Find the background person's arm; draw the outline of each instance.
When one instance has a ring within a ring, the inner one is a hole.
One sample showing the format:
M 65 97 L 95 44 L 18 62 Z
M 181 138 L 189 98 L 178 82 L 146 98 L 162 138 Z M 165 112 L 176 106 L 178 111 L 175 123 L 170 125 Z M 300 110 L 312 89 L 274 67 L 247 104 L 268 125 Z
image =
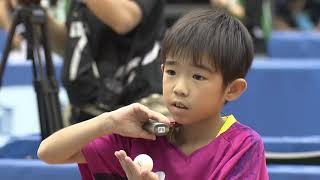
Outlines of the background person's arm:
M 245 16 L 245 10 L 243 6 L 236 0 L 210 0 L 210 2 L 215 8 L 215 6 L 226 9 L 227 10 L 233 15 L 239 18 L 244 18 Z
M 52 17 L 53 16 L 48 15 L 48 33 L 50 45 L 53 51 L 61 55 L 63 54 L 66 38 L 67 40 L 67 31 L 66 27 L 64 23 L 60 23 Z M 9 10 L 9 6 L 10 7 L 14 9 L 15 8 L 17 4 L 16 0 L 0 0 L 0 27 L 2 27 L 6 32 L 10 31 L 11 25 L 11 18 Z M 23 38 L 18 35 L 14 35 L 13 43 L 14 47 L 18 47 Z
M 91 11 L 104 23 L 110 27 L 116 32 L 120 34 L 125 34 L 135 28 L 140 22 L 142 18 L 142 11 L 138 5 L 135 1 L 127 0 L 85 0 L 84 2 Z M 65 47 L 67 36 L 67 29 L 64 23 L 59 22 L 49 15 L 48 18 L 48 31 L 50 42 L 51 47 L 53 51 L 63 56 L 63 54 Z
M 11 22 L 12 24 L 11 17 L 9 7 L 11 6 L 15 6 L 16 2 L 12 0 L 0 0 L 0 27 L 3 28 L 4 31 L 9 32 L 11 28 Z M 22 37 L 18 36 L 20 35 L 15 34 L 13 38 L 13 47 L 15 48 L 19 47 L 22 40 Z
M 86 0 L 84 1 L 87 6 L 100 20 L 110 27 L 116 32 L 120 34 L 125 34 L 135 28 L 140 22 L 142 18 L 142 11 L 138 4 L 134 1 L 130 0 Z
M 67 37 L 67 29 L 65 23 L 58 22 L 55 18 L 50 15 L 48 15 L 48 23 L 47 28 L 48 26 L 48 32 L 49 40 L 52 51 L 58 53 L 59 55 L 63 55 L 65 48 Z
M 2 27 L 5 31 L 9 31 L 9 30 L 11 23 L 9 14 L 8 10 L 7 1 L 5 0 L 1 0 L 0 3 L 0 27 Z

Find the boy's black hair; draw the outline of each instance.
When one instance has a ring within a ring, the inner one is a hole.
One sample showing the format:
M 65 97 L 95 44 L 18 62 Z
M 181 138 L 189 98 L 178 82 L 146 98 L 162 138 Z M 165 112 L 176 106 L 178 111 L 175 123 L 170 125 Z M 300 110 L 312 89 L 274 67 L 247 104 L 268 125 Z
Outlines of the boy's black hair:
M 190 12 L 181 18 L 167 31 L 163 41 L 161 54 L 163 62 L 169 56 L 175 58 L 189 60 L 192 58 L 193 64 L 202 64 L 204 61 L 209 62 L 216 71 L 221 73 L 223 78 L 223 82 L 225 86 L 237 78 L 244 78 L 248 71 L 252 63 L 254 52 L 252 39 L 246 27 L 237 19 L 233 17 L 223 10 L 213 9 L 204 9 L 200 10 L 195 10 Z

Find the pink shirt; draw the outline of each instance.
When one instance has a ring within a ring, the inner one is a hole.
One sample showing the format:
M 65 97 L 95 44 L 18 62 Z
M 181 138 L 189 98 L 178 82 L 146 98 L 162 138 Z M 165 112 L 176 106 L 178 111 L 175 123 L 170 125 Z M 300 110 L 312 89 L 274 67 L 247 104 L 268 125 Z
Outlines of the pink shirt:
M 163 171 L 167 180 L 205 180 L 209 179 L 220 180 L 232 179 L 261 180 L 269 180 L 266 165 L 263 143 L 259 135 L 251 129 L 236 121 L 229 129 L 213 140 L 207 145 L 195 151 L 190 155 L 186 155 L 175 146 L 169 142 L 163 137 L 158 137 L 156 141 L 152 141 L 141 139 L 128 138 L 117 135 L 111 135 L 102 137 L 95 140 L 89 144 L 83 149 L 83 153 L 88 163 L 79 165 L 82 177 L 86 180 L 94 179 L 98 180 L 107 179 L 126 179 L 125 174 L 113 152 L 119 150 L 125 150 L 129 156 L 133 159 L 138 155 L 143 153 L 148 155 L 153 159 L 154 163 L 153 172 Z

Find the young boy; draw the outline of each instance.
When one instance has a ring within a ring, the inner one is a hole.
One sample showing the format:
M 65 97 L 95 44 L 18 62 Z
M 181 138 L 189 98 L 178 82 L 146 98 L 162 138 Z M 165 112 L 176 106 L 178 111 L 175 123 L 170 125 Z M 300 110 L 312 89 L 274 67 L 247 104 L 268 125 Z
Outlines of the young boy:
M 251 38 L 247 30 L 238 20 L 219 10 L 196 10 L 182 17 L 166 34 L 162 47 L 163 63 L 161 67 L 163 74 L 163 98 L 174 122 L 178 124 L 167 137 L 156 137 L 148 133 L 141 128 L 144 122 L 151 118 L 169 125 L 169 119 L 139 104 L 130 105 L 108 113 L 103 114 L 90 120 L 66 128 L 55 133 L 42 142 L 37 153 L 41 159 L 49 163 L 61 163 L 72 162 L 83 163 L 79 165 L 83 179 L 161 179 L 178 180 L 237 179 L 261 180 L 268 179 L 263 144 L 259 135 L 251 129 L 241 124 L 232 116 L 221 117 L 221 110 L 226 102 L 235 100 L 243 93 L 247 86 L 244 78 L 251 64 L 253 57 L 253 47 Z M 152 172 L 139 167 L 139 166 L 131 160 L 140 154 L 148 154 L 154 161 Z

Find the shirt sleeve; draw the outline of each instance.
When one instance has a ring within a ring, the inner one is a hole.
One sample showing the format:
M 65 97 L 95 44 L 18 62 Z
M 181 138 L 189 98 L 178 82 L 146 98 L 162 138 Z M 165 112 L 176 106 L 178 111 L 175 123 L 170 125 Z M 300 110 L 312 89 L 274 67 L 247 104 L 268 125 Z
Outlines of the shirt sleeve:
M 225 166 L 224 171 L 225 179 L 232 180 L 242 179 L 253 180 L 259 179 L 260 180 L 267 180 L 269 179 L 267 171 L 266 162 L 263 143 L 260 137 L 248 137 L 243 141 L 241 148 L 235 151 L 235 154 Z
M 122 150 L 126 150 L 124 151 L 128 152 L 129 146 L 129 140 L 117 135 L 110 135 L 108 136 L 104 136 L 96 139 L 85 146 L 82 150 L 82 152 L 87 162 L 87 165 L 90 170 L 92 174 L 99 173 L 104 173 L 117 174 L 122 176 L 126 176 L 118 160 L 114 155 L 115 151 Z

